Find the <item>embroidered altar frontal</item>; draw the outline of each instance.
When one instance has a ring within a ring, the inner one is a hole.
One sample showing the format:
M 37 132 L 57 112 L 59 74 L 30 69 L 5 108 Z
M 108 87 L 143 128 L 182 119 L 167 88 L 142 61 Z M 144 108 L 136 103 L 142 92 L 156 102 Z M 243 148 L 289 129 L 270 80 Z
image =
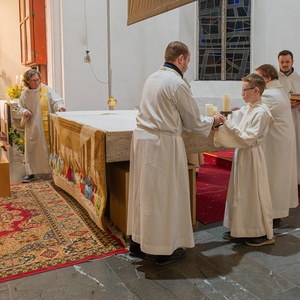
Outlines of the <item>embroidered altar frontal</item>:
M 102 220 L 105 208 L 107 196 L 106 177 L 106 141 L 108 131 L 113 132 L 120 131 L 120 126 L 123 130 L 127 128 L 130 135 L 135 127 L 135 117 L 138 111 L 120 111 L 116 112 L 99 111 L 95 112 L 69 112 L 50 115 L 50 150 L 49 163 L 55 184 L 73 196 L 87 211 L 94 222 L 103 230 L 105 230 Z M 129 149 L 126 149 L 126 153 L 129 153 Z M 117 150 L 115 152 L 123 152 Z

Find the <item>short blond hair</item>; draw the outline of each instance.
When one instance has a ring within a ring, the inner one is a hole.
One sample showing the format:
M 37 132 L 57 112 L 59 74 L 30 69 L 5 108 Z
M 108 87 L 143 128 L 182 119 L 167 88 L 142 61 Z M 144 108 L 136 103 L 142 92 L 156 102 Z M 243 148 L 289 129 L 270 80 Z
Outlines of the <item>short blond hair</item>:
M 255 73 L 252 73 L 241 79 L 245 82 L 249 82 L 252 88 L 253 87 L 258 87 L 260 94 L 262 95 L 265 89 L 266 85 L 265 81 L 263 77 Z
M 188 57 L 189 51 L 188 47 L 183 43 L 178 41 L 173 41 L 175 42 L 171 42 L 167 47 L 165 51 L 165 61 L 168 62 L 173 62 L 182 54 L 185 59 Z

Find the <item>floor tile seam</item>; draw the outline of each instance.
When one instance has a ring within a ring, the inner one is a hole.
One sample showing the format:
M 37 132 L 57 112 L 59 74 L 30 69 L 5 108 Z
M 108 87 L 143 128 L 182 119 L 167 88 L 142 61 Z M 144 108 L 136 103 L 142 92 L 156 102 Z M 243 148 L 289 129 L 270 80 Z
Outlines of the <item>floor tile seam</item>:
M 118 275 L 114 270 L 107 260 L 107 259 L 104 258 L 103 260 L 106 265 L 107 265 L 109 269 L 113 274 L 117 279 L 118 277 L 118 279 L 121 284 L 122 282 L 124 286 L 128 291 L 129 292 L 130 292 L 134 298 L 135 300 L 135 294 L 134 296 L 133 292 L 128 286 Z M 138 280 L 143 278 L 137 278 Z M 140 296 L 139 299 L 141 299 Z M 107 258 L 109 258 L 108 256 Z M 137 295 L 138 297 L 138 294 Z

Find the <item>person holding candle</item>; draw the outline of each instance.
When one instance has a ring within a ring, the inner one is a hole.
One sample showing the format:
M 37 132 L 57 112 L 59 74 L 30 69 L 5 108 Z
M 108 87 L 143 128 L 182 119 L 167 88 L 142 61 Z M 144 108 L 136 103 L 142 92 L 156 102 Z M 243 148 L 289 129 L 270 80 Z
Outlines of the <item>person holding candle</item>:
M 176 41 L 169 44 L 165 51 L 165 63 L 160 69 L 149 77 L 144 86 L 139 112 L 136 119 L 137 127 L 133 132 L 131 145 L 128 204 L 127 232 L 131 237 L 130 251 L 131 255 L 137 255 L 145 253 L 157 256 L 156 265 L 165 265 L 182 259 L 185 255 L 185 251 L 182 247 L 194 247 L 194 240 L 190 209 L 190 202 L 187 158 L 184 144 L 181 134 L 184 128 L 207 137 L 213 127 L 218 125 L 223 121 L 223 116 L 206 117 L 201 116 L 196 101 L 193 97 L 189 85 L 183 76 L 188 67 L 190 59 L 190 53 L 188 47 L 183 43 Z
M 58 95 L 49 87 L 41 83 L 41 77 L 39 72 L 33 69 L 30 69 L 25 72 L 23 82 L 27 88 L 21 94 L 18 106 L 18 113 L 23 115 L 21 122 L 21 125 L 25 124 L 25 164 L 27 175 L 22 182 L 26 183 L 34 180 L 34 174 L 49 174 L 50 170 L 48 165 L 49 149 L 48 117 L 48 113 L 53 113 L 59 111 L 66 111 L 64 104 L 63 99 Z
M 262 148 L 265 154 L 273 210 L 273 218 L 278 219 L 289 216 L 289 208 L 294 208 L 298 206 L 298 202 L 297 167 L 295 163 L 297 161 L 296 152 L 296 140 L 292 114 L 288 97 L 278 79 L 278 75 L 277 70 L 271 65 L 265 64 L 260 66 L 256 69 L 257 73 L 263 77 L 266 83 L 266 88 L 262 96 L 262 101 L 268 105 L 274 119 L 274 127 L 270 129 L 266 137 L 262 143 Z
M 290 98 L 291 94 L 300 94 L 300 75 L 294 70 L 293 65 L 294 61 L 292 52 L 288 50 L 282 50 L 278 55 L 278 60 L 280 69 L 278 72 L 278 78 L 289 98 Z M 297 171 L 298 185 L 300 184 L 300 101 L 291 101 L 291 106 L 294 125 L 296 137 L 297 167 Z
M 223 234 L 224 239 L 246 238 L 246 244 L 252 246 L 258 246 L 272 244 L 276 241 L 273 236 L 273 222 L 272 205 L 269 187 L 268 176 L 264 154 L 261 145 L 274 121 L 271 113 L 267 105 L 261 101 L 261 96 L 265 88 L 266 84 L 262 76 L 255 74 L 251 74 L 243 78 L 242 88 L 242 96 L 247 105 L 236 111 L 225 121 L 218 131 L 215 141 L 215 146 L 224 146 L 230 148 L 236 148 L 234 155 L 226 202 L 224 221 L 224 225 L 231 230 Z

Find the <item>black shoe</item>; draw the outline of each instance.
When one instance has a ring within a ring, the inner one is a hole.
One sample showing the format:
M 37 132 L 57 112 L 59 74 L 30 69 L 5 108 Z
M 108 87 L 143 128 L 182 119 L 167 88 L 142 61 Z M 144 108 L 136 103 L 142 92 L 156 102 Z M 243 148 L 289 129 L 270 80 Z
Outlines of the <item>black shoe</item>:
M 140 244 L 133 241 L 130 235 L 130 255 L 133 256 L 137 256 L 143 253 L 141 250 L 140 245 Z
M 32 174 L 33 175 L 28 175 L 25 177 L 24 178 L 22 181 L 22 183 L 26 183 L 30 182 L 34 180 L 34 175 Z
M 181 248 L 177 248 L 173 253 L 174 254 L 168 255 L 159 255 L 156 261 L 156 265 L 161 265 L 159 266 L 166 265 L 167 265 L 178 261 L 184 258 L 186 254 L 186 253 L 185 249 Z
M 274 244 L 275 242 L 274 236 L 272 239 L 268 239 L 267 236 L 263 236 L 261 237 L 253 238 L 246 241 L 245 242 L 247 245 L 252 246 L 261 246 L 265 245 Z
M 236 239 L 236 238 L 231 236 L 231 231 L 227 231 L 229 232 L 225 232 L 223 235 L 223 239 L 232 240 L 232 239 Z

